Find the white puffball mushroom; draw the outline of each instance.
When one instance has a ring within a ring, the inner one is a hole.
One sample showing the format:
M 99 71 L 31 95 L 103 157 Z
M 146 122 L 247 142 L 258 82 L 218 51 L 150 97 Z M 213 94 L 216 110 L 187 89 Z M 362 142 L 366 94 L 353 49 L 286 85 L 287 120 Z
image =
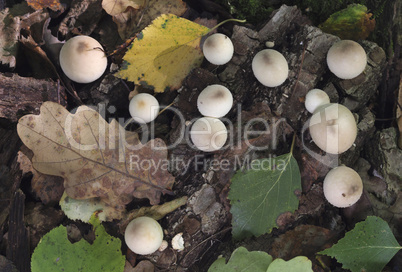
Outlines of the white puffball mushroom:
M 309 123 L 309 130 L 313 141 L 318 147 L 328 153 L 335 154 L 339 154 L 344 152 L 352 146 L 357 136 L 357 127 L 355 119 L 350 110 L 344 106 L 336 103 L 330 103 L 322 106 L 317 109 L 312 116 Z
M 344 79 L 351 79 L 356 77 L 361 74 L 364 70 L 366 66 L 367 62 L 367 58 L 366 53 L 362 46 L 358 43 L 354 41 L 350 40 L 342 40 L 333 44 L 329 50 L 327 54 L 327 64 L 331 72 L 339 78 Z
M 223 122 L 216 118 L 206 117 L 202 117 L 197 120 L 191 127 L 190 136 L 193 143 L 197 148 L 201 150 L 206 152 L 210 152 L 218 150 L 223 147 L 227 139 L 227 130 Z
M 135 121 L 142 124 L 148 123 L 154 120 L 157 116 L 159 112 L 159 103 L 157 99 L 153 96 L 147 93 L 141 93 L 134 96 L 130 101 L 129 106 L 129 110 L 130 114 Z
M 306 94 L 305 101 L 305 107 L 310 113 L 314 113 L 315 110 L 319 107 L 326 104 L 330 103 L 330 101 L 329 97 L 327 93 L 320 89 L 312 89 Z
M 343 208 L 348 207 L 356 203 L 360 198 L 362 194 L 363 190 L 363 184 L 361 179 L 358 173 L 354 170 L 348 167 L 344 166 L 339 166 L 329 171 L 324 180 L 323 185 L 323 189 L 325 197 L 329 203 L 336 207 Z
M 197 101 L 197 105 L 198 109 L 202 115 L 210 117 L 214 117 L 219 118 L 225 116 L 230 110 L 233 104 L 233 97 L 229 89 L 224 86 L 217 84 L 213 84 L 215 85 L 210 85 L 205 88 L 199 95 Z
M 265 86 L 270 87 L 275 87 L 281 85 L 287 79 L 289 71 L 288 64 L 284 56 L 279 52 L 275 50 L 271 49 L 264 49 L 255 55 L 252 61 L 252 70 L 255 76 L 259 82 Z
M 234 51 L 233 43 L 230 38 L 223 34 L 219 33 L 215 33 L 210 36 L 204 41 L 203 46 L 203 53 L 205 58 L 211 63 L 217 65 L 222 65 L 228 63 L 231 59 L 233 55 Z
M 133 220 L 127 225 L 124 236 L 126 244 L 130 250 L 137 254 L 144 255 L 153 253 L 158 250 L 161 245 L 163 241 L 163 232 L 162 228 L 158 222 L 152 218 L 144 216 L 138 217 Z
M 68 78 L 78 83 L 90 83 L 100 78 L 105 71 L 107 66 L 107 57 L 100 43 L 92 37 L 83 35 L 81 36 L 76 36 L 65 42 L 60 51 L 59 58 L 61 69 Z

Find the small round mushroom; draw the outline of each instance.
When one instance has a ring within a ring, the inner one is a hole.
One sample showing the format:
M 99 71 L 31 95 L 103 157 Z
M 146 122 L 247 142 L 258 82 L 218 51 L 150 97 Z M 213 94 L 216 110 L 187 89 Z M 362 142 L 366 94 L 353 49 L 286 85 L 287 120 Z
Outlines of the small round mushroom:
M 305 106 L 307 110 L 311 113 L 315 113 L 313 112 L 319 107 L 326 104 L 330 103 L 330 101 L 329 97 L 326 92 L 320 89 L 311 89 L 307 94 L 305 98 Z
M 137 254 L 144 255 L 153 253 L 158 250 L 161 245 L 163 241 L 163 231 L 160 225 L 157 221 L 149 217 L 143 216 L 133 219 L 127 226 L 124 235 L 126 244 L 130 250 Z
M 280 85 L 285 82 L 288 76 L 289 71 L 287 62 L 284 56 L 279 52 L 275 50 L 271 49 L 264 49 L 255 55 L 252 61 L 252 68 L 254 75 L 261 84 L 268 87 L 275 87 Z
M 335 154 L 339 154 L 344 152 L 352 146 L 357 136 L 357 127 L 355 119 L 349 109 L 342 105 L 335 103 L 330 103 L 322 106 L 317 109 L 312 116 L 309 123 L 309 130 L 313 141 L 318 147 L 328 153 Z
M 211 63 L 217 65 L 222 65 L 228 63 L 231 59 L 233 55 L 234 51 L 233 43 L 230 38 L 223 34 L 219 33 L 215 33 L 208 37 L 203 44 L 203 53 L 205 58 Z
M 346 166 L 339 166 L 329 171 L 325 178 L 323 183 L 323 187 L 324 195 L 328 202 L 334 206 L 341 208 L 349 207 L 357 202 L 360 198 L 362 194 L 363 190 L 363 184 L 361 179 L 358 173 L 352 169 Z
M 73 81 L 80 83 L 90 83 L 100 78 L 105 71 L 107 66 L 107 57 L 100 43 L 92 37 L 83 35 L 81 36 L 77 36 L 70 39 L 63 45 L 60 51 L 59 58 L 61 68 L 66 76 Z
M 154 120 L 157 116 L 159 112 L 159 103 L 157 99 L 153 96 L 147 93 L 139 93 L 133 97 L 130 101 L 129 106 L 129 110 L 130 114 L 135 121 L 142 124 L 148 123 Z
M 223 147 L 227 139 L 227 130 L 223 122 L 216 118 L 207 117 L 203 117 L 199 119 L 192 125 L 190 133 L 191 139 L 194 145 L 199 149 L 206 152 L 210 152 L 218 150 Z
M 215 85 L 210 85 L 205 88 L 199 95 L 197 101 L 197 105 L 198 109 L 202 115 L 210 117 L 214 117 L 219 118 L 225 116 L 230 110 L 233 104 L 233 97 L 229 89 L 224 86 L 217 84 L 213 84 Z
M 333 44 L 329 50 L 327 54 L 327 64 L 331 72 L 339 78 L 344 79 L 351 79 L 356 77 L 361 74 L 364 70 L 366 66 L 367 62 L 367 58 L 366 53 L 362 46 L 356 42 L 351 40 L 342 40 Z

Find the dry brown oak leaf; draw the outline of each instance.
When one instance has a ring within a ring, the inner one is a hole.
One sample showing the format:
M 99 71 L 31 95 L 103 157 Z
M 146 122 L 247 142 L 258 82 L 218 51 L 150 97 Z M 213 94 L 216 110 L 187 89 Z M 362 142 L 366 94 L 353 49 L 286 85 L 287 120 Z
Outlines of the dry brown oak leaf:
M 167 158 L 167 149 L 165 143 L 160 139 L 150 140 L 144 145 L 140 142 L 136 133 L 127 131 L 114 119 L 109 123 L 96 111 L 86 106 L 79 107 L 73 115 L 62 106 L 53 102 L 46 102 L 41 106 L 39 115 L 25 115 L 19 121 L 17 127 L 18 134 L 25 145 L 33 151 L 34 155 L 32 159 L 33 167 L 38 171 L 45 174 L 64 177 L 64 185 L 67 195 L 75 199 L 87 199 L 97 197 L 116 208 L 123 207 L 134 198 L 148 198 L 152 205 L 159 204 L 161 193 L 169 193 L 174 183 L 174 178 L 167 170 L 166 164 Z

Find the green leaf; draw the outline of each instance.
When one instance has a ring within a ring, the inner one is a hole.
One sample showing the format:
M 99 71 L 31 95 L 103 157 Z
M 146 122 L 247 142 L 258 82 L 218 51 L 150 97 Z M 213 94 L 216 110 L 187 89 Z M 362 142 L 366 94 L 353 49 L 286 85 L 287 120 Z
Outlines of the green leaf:
M 267 271 L 265 272 L 279 272 L 287 271 L 308 272 L 313 272 L 312 268 L 312 264 L 310 260 L 306 257 L 302 256 L 298 256 L 288 261 L 284 261 L 283 259 L 275 259 L 269 266 Z
M 383 268 L 402 247 L 399 245 L 387 223 L 379 217 L 369 216 L 366 220 L 357 224 L 354 229 L 346 233 L 345 237 L 338 241 L 339 242 L 328 249 L 318 253 L 333 257 L 337 259 L 337 261 L 343 264 L 343 268 L 349 269 L 353 272 L 358 272 L 362 271 L 371 272 L 375 272 L 382 271 Z
M 65 192 L 59 202 L 60 207 L 67 217 L 72 220 L 80 220 L 89 224 L 91 217 L 94 213 L 99 211 L 98 217 L 101 222 L 106 221 L 111 221 L 114 219 L 121 219 L 123 216 L 123 210 L 117 209 L 113 206 L 106 203 L 99 198 L 81 199 L 76 199 L 69 197 Z
M 123 59 L 127 63 L 118 71 L 117 76 L 142 85 L 153 88 L 155 92 L 159 93 L 171 89 L 176 89 L 180 87 L 183 80 L 193 68 L 200 66 L 203 60 L 203 55 L 200 48 L 201 37 L 209 32 L 211 29 L 172 14 L 164 14 L 155 19 L 152 24 L 143 30 L 134 41 L 131 48 L 128 50 Z
M 348 7 L 333 14 L 321 25 L 319 26 L 323 32 L 329 33 L 338 36 L 342 39 L 351 39 L 357 41 L 366 39 L 369 35 L 375 28 L 375 20 L 371 18 L 372 14 L 367 12 L 369 11 L 366 6 L 358 4 L 352 4 L 348 6 Z
M 31 268 L 32 272 L 55 272 L 62 271 L 109 272 L 118 272 L 124 270 L 125 258 L 122 254 L 120 249 L 121 245 L 121 241 L 117 238 L 113 237 L 106 233 L 105 229 L 94 215 L 90 221 L 94 228 L 96 237 L 92 245 L 83 239 L 73 244 L 68 240 L 66 227 L 60 226 L 55 228 L 45 235 L 43 237 L 33 253 L 31 261 Z
M 301 178 L 298 165 L 291 153 L 272 158 L 268 158 L 252 161 L 250 165 L 251 169 L 244 172 L 240 170 L 233 176 L 228 197 L 231 203 L 232 225 L 232 234 L 235 239 L 242 239 L 251 235 L 258 236 L 271 231 L 273 227 L 277 226 L 276 219 L 282 214 L 286 212 L 292 212 L 298 208 L 299 201 L 295 193 L 301 190 Z
M 235 272 L 239 271 L 244 272 L 266 272 L 267 268 L 272 261 L 272 257 L 268 253 L 260 251 L 253 251 L 249 252 L 246 248 L 242 247 L 238 247 L 232 254 L 227 264 L 225 262 L 225 258 L 219 258 L 212 264 L 208 270 L 208 272 Z

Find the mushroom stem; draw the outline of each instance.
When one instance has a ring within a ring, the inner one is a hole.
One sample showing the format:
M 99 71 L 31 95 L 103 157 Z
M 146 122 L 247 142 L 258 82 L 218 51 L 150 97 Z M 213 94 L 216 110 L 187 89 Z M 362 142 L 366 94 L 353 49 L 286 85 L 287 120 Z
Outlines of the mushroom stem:
M 217 25 L 210 29 L 210 31 L 205 35 L 207 35 L 222 25 L 228 22 L 233 22 L 244 23 L 246 22 L 245 18 L 244 20 L 237 19 L 231 18 L 233 19 L 228 19 L 221 22 L 217 24 Z

